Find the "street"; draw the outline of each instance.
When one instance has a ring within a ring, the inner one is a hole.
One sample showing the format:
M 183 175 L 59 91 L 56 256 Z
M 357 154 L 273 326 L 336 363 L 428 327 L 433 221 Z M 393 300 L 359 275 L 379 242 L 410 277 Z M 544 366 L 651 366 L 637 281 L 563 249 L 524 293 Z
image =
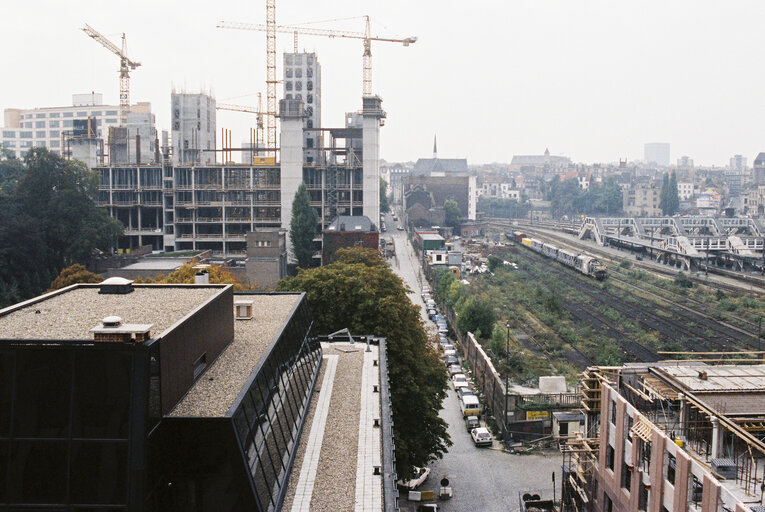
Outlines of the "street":
M 560 486 L 562 456 L 556 452 L 539 455 L 515 455 L 503 452 L 496 441 L 493 448 L 476 448 L 465 427 L 455 391 L 451 386 L 439 415 L 450 424 L 448 431 L 454 444 L 444 458 L 431 463 L 432 474 L 420 490 L 433 490 L 438 494 L 439 482 L 445 475 L 449 480 L 455 496 L 450 500 L 439 502 L 441 510 L 460 512 L 506 512 L 519 510 L 519 493 L 531 492 L 539 494 L 543 497 L 553 498 L 552 473 L 556 471 L 556 481 Z M 388 216 L 388 223 L 394 242 L 397 257 L 392 261 L 393 269 L 413 291 L 409 298 L 421 308 L 424 322 L 430 326 L 421 296 L 420 273 L 417 258 L 406 237 L 406 232 L 395 230 L 396 223 Z M 399 502 L 402 511 L 414 511 L 417 503 L 408 501 L 404 491 Z M 556 488 L 556 496 L 561 495 Z

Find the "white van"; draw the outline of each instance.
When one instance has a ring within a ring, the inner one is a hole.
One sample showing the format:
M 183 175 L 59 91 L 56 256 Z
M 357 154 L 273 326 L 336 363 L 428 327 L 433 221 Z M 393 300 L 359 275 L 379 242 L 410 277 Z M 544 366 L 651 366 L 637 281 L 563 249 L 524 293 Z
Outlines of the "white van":
M 463 417 L 471 416 L 472 415 L 476 416 L 480 416 L 482 411 L 480 403 L 478 399 L 475 395 L 465 395 L 460 398 L 460 406 L 462 411 Z

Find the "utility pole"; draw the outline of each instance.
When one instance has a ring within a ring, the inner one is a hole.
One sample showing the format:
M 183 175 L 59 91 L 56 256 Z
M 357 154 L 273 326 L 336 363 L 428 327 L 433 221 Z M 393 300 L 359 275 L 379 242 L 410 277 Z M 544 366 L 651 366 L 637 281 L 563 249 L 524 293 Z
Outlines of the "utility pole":
M 762 342 L 761 333 L 761 326 L 763 317 L 762 314 L 759 318 L 758 323 L 758 352 L 762 351 L 762 346 L 761 340 Z M 758 356 L 762 357 L 762 353 Z
M 504 408 L 503 429 L 503 441 L 507 442 L 508 440 L 507 424 L 508 412 L 508 404 L 509 382 L 509 372 L 510 366 L 509 361 L 510 329 L 510 325 L 509 320 L 506 324 L 507 333 L 506 344 L 506 364 L 507 366 L 505 374 L 505 393 Z

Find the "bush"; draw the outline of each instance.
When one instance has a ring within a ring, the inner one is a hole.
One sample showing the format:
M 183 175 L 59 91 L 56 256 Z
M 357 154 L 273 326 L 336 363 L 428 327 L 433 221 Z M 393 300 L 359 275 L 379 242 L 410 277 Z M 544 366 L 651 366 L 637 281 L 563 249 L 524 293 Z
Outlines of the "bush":
M 619 264 L 619 267 L 625 269 L 629 269 L 632 267 L 632 263 L 630 261 L 626 260 L 622 260 Z
M 692 288 L 694 284 L 692 280 L 684 273 L 681 270 L 674 279 L 674 283 L 678 286 L 682 288 Z

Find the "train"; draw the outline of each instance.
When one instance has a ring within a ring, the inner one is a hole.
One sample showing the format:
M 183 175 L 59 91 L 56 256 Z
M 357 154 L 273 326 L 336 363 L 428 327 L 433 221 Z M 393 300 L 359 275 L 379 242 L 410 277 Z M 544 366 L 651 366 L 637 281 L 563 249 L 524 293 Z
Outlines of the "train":
M 606 268 L 596 257 L 581 253 L 575 253 L 558 247 L 550 243 L 546 243 L 534 238 L 528 237 L 524 232 L 514 232 L 513 237 L 514 241 L 534 251 L 557 261 L 578 271 L 583 274 L 593 277 L 598 280 L 602 280 L 606 278 L 607 274 Z

